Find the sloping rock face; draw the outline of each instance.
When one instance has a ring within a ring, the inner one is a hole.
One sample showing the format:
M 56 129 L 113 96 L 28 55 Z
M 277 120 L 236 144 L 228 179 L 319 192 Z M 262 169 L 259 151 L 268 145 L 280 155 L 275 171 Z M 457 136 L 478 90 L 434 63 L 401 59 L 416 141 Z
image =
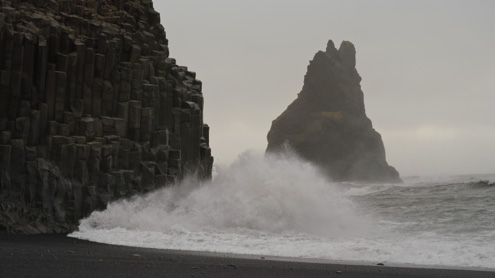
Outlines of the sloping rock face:
M 186 175 L 193 175 L 200 179 L 210 179 L 213 160 L 209 146 L 209 127 L 203 123 L 203 105 L 202 84 L 187 67 L 177 65 L 175 60 L 169 57 L 168 44 L 159 14 L 155 11 L 151 0 L 14 0 L 0 1 L 0 230 L 19 233 L 66 232 L 74 229 L 80 219 L 95 210 L 105 208 L 108 202 L 176 183 Z
M 279 152 L 287 144 L 303 158 L 321 167 L 322 171 L 335 181 L 386 182 L 400 182 L 399 174 L 395 169 L 387 164 L 384 147 L 380 134 L 374 130 L 370 119 L 366 116 L 363 95 L 360 85 L 361 78 L 356 69 L 355 49 L 352 43 L 344 41 L 338 50 L 334 47 L 333 41 L 329 41 L 325 52 L 319 51 L 311 62 L 304 80 L 304 85 L 296 100 L 274 121 L 268 135 L 268 143 L 267 152 Z

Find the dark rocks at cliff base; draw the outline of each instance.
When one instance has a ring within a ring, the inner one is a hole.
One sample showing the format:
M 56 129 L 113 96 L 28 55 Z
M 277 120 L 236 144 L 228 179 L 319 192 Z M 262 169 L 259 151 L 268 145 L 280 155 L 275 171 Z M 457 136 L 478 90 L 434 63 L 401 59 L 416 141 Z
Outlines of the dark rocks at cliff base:
M 187 175 L 203 179 L 210 179 L 213 160 L 209 146 L 209 127 L 203 123 L 203 105 L 202 82 L 196 79 L 196 74 L 169 57 L 168 43 L 163 26 L 151 0 L 35 0 L 2 0 L 0 6 L 0 231 L 23 233 L 67 232 L 75 228 L 79 220 L 97 209 L 104 209 L 110 201 L 132 196 L 176 183 Z
M 355 49 L 352 43 L 344 41 L 338 50 L 334 47 L 333 41 L 329 41 L 325 52 L 319 51 L 310 63 L 304 81 L 304 86 L 298 96 L 278 118 L 272 122 L 272 126 L 268 134 L 268 143 L 267 152 L 275 152 L 282 151 L 287 144 L 300 156 L 320 167 L 322 171 L 332 179 L 338 181 L 383 182 L 400 182 L 399 174 L 395 169 L 387 164 L 384 147 L 380 134 L 374 130 L 370 119 L 366 116 L 363 95 L 360 85 L 361 78 L 356 69 Z

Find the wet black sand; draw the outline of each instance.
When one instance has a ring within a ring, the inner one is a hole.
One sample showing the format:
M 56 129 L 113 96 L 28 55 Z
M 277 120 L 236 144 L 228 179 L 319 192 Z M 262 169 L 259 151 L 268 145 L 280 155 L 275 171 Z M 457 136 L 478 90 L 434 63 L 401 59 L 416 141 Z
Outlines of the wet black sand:
M 0 233 L 0 277 L 455 277 L 495 277 L 495 272 L 467 270 L 435 269 L 380 266 L 374 265 L 348 265 L 336 263 L 304 262 L 294 262 L 253 256 L 245 258 L 238 256 L 233 257 L 223 254 L 203 254 L 195 252 L 187 252 L 106 245 L 66 237 L 62 235 L 15 235 Z

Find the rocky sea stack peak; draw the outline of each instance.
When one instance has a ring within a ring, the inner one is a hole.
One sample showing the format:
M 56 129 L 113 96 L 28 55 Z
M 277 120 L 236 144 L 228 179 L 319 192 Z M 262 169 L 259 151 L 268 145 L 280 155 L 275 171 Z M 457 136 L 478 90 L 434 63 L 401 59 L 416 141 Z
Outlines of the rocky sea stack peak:
M 209 127 L 203 123 L 203 105 L 202 82 L 196 79 L 196 74 L 169 57 L 168 41 L 158 13 L 154 9 L 152 0 L 2 0 L 0 4 L 0 231 L 19 233 L 36 233 L 67 232 L 76 228 L 79 220 L 95 210 L 104 209 L 110 201 L 133 196 L 177 183 L 186 175 L 208 180 L 211 176 L 213 160 L 209 146 Z
M 304 86 L 298 96 L 278 118 L 272 122 L 272 126 L 268 134 L 268 143 L 267 152 L 281 152 L 287 144 L 303 158 L 319 166 L 324 173 L 332 179 L 338 181 L 383 182 L 401 182 L 398 172 L 386 162 L 385 149 L 380 134 L 374 130 L 371 121 L 365 114 L 364 99 L 360 84 L 361 78 L 356 69 L 356 51 L 354 45 L 350 42 L 344 40 L 337 51 L 334 44 L 330 39 L 325 52 L 319 51 L 310 62 L 304 81 Z

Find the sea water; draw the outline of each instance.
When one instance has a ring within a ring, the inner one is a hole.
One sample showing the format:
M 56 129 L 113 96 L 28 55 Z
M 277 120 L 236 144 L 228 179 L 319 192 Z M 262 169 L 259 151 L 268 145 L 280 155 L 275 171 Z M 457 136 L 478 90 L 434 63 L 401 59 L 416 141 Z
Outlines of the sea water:
M 495 175 L 448 176 L 442 177 L 409 177 L 399 184 L 377 184 L 339 183 L 331 182 L 324 178 L 314 166 L 289 154 L 278 156 L 259 156 L 246 152 L 231 166 L 219 169 L 213 181 L 200 183 L 192 179 L 184 181 L 178 185 L 160 189 L 146 195 L 111 203 L 105 211 L 94 212 L 80 223 L 79 230 L 68 236 L 105 243 L 141 247 L 287 257 L 376 263 L 411 264 L 454 267 L 458 268 L 475 267 L 495 269 Z

